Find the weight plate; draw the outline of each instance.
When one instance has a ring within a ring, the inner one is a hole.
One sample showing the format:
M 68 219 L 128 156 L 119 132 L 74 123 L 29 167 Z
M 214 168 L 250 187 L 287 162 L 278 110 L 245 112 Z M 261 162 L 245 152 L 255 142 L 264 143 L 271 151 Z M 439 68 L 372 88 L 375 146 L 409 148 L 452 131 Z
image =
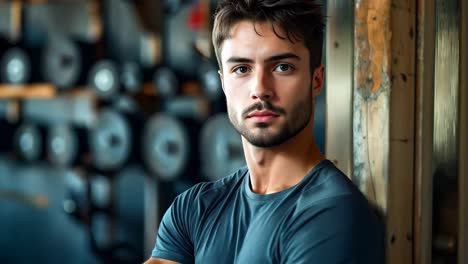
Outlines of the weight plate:
M 17 84 L 23 84 L 27 83 L 30 79 L 31 71 L 31 64 L 30 59 L 27 53 L 23 50 L 19 48 L 15 47 L 11 48 L 4 53 L 0 61 L 0 78 L 2 83 Z
M 200 69 L 199 73 L 199 77 L 205 96 L 213 100 L 215 100 L 219 98 L 223 95 L 220 78 L 218 73 L 218 69 L 211 64 L 206 63 L 205 62 Z
M 211 117 L 210 119 L 206 121 L 202 128 L 200 139 L 200 146 L 201 166 L 202 174 L 207 178 L 212 181 L 218 180 L 245 165 L 245 159 L 243 153 L 241 137 L 231 124 L 227 114 L 223 113 Z
M 47 155 L 49 160 L 53 165 L 61 167 L 65 167 L 71 165 L 75 161 L 78 154 L 78 140 L 75 131 L 71 129 L 68 125 L 64 124 L 55 124 L 50 127 L 47 136 Z
M 178 120 L 170 116 L 162 114 L 157 114 L 148 120 L 143 133 L 143 158 L 146 165 L 152 173 L 163 180 L 170 181 L 180 177 L 187 165 L 190 151 L 188 132 L 182 123 Z
M 130 62 L 127 62 L 122 65 L 121 74 L 121 80 L 122 86 L 126 91 L 134 93 L 140 90 L 142 85 L 142 77 L 141 70 L 138 64 Z
M 71 171 L 67 171 L 64 178 L 65 184 L 65 197 L 63 203 L 63 208 L 66 213 L 72 215 L 81 219 L 85 219 L 89 211 L 88 187 L 84 176 L 75 172 Z
M 79 47 L 72 41 L 66 37 L 56 34 L 49 37 L 42 56 L 42 72 L 45 80 L 62 89 L 69 88 L 76 85 L 82 70 L 82 62 Z
M 30 124 L 23 124 L 18 127 L 14 137 L 15 147 L 17 153 L 20 157 L 26 161 L 31 162 L 39 160 L 42 150 L 42 138 L 41 133 L 39 129 L 36 125 Z
M 108 178 L 101 175 L 95 175 L 90 178 L 90 200 L 94 207 L 102 209 L 105 209 L 110 207 L 112 201 L 111 194 L 111 184 Z
M 119 81 L 117 67 L 115 63 L 111 61 L 107 60 L 102 60 L 93 65 L 89 73 L 88 78 L 88 84 L 95 92 L 98 97 L 107 99 L 112 97 L 116 95 L 119 91 Z
M 128 160 L 131 150 L 131 144 L 132 136 L 130 128 L 127 121 L 122 114 L 119 113 L 110 109 L 105 109 L 100 112 L 95 125 L 91 130 L 90 133 L 89 147 L 91 152 L 94 165 L 97 169 L 104 170 L 115 170 L 122 166 Z
M 170 97 L 176 95 L 178 91 L 179 87 L 178 79 L 177 78 L 175 74 L 170 68 L 166 67 L 162 67 L 155 71 L 153 78 L 154 80 L 154 85 L 156 90 L 156 94 L 161 96 L 164 97 Z

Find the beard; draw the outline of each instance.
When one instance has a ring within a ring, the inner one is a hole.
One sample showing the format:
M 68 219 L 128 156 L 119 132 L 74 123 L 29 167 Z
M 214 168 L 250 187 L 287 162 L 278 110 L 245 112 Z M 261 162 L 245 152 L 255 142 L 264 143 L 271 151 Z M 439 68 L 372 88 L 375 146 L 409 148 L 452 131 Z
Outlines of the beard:
M 229 118 L 235 129 L 251 144 L 257 147 L 267 148 L 279 145 L 285 142 L 295 136 L 307 126 L 314 111 L 313 104 L 312 93 L 310 92 L 309 96 L 305 96 L 304 100 L 300 101 L 288 112 L 281 108 L 274 106 L 270 101 L 260 101 L 246 108 L 242 113 L 240 120 L 235 117 L 238 115 L 234 108 L 228 104 L 228 112 Z M 286 121 L 282 124 L 280 126 L 277 132 L 270 131 L 268 130 L 273 124 L 261 122 L 256 123 L 254 129 L 249 130 L 242 121 L 245 120 L 247 115 L 254 110 L 267 110 L 285 117 Z

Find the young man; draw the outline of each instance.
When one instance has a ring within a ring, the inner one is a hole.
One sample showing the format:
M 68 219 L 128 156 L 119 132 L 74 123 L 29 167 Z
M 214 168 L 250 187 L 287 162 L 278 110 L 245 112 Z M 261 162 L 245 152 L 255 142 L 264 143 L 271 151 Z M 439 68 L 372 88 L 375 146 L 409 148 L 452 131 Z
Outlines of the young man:
M 321 8 L 314 0 L 228 0 L 220 2 L 214 23 L 213 42 L 220 68 L 219 72 L 227 102 L 229 118 L 234 126 L 241 135 L 247 166 L 220 181 L 199 184 L 177 197 L 161 222 L 154 251 L 148 263 L 321 263 L 357 263 L 370 264 L 383 263 L 383 233 L 376 217 L 361 193 L 332 163 L 324 158 L 314 141 L 313 130 L 314 98 L 320 93 L 324 80 L 324 67 L 321 63 L 324 21 Z

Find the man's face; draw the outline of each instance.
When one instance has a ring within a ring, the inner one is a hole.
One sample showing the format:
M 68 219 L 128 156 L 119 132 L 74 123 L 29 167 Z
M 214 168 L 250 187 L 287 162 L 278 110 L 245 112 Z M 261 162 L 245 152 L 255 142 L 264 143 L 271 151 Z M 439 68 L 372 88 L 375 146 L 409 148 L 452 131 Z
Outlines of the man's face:
M 309 52 L 302 42 L 293 43 L 286 39 L 281 39 L 276 36 L 270 24 L 264 23 L 256 23 L 255 25 L 248 21 L 238 22 L 232 29 L 230 37 L 223 42 L 221 53 L 222 69 L 220 75 L 226 97 L 229 117 L 236 130 L 251 144 L 258 147 L 270 147 L 278 145 L 286 141 L 300 132 L 313 120 L 313 98 L 319 93 L 323 80 L 323 66 L 319 67 L 312 76 L 310 71 Z M 284 35 L 280 28 L 274 28 L 280 35 Z

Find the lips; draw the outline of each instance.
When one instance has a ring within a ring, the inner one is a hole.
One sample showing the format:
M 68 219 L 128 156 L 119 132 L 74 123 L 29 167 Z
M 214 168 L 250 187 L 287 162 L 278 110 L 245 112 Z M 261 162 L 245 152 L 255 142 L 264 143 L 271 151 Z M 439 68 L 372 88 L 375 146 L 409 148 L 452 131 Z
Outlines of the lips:
M 273 112 L 264 110 L 265 111 L 255 111 L 250 113 L 247 117 L 248 119 L 253 120 L 256 122 L 262 123 L 266 123 L 271 122 L 279 116 L 279 115 Z
M 275 117 L 279 116 L 279 115 L 275 113 L 270 111 L 265 111 L 266 110 L 262 111 L 255 111 L 250 113 L 247 117 L 247 118 L 258 117 Z

